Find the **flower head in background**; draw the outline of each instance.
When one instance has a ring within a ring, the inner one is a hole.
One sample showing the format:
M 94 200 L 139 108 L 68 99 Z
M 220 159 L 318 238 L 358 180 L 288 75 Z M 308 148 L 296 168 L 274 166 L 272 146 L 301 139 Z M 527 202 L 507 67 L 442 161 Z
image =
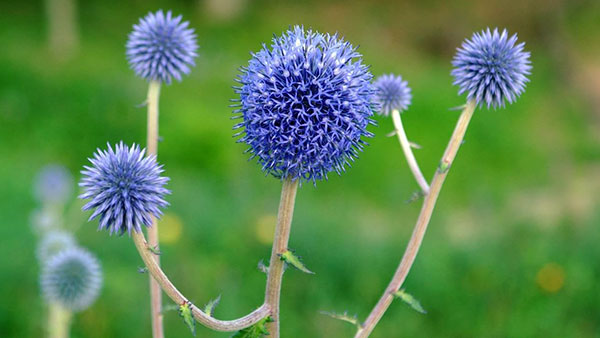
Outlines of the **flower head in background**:
M 163 214 L 160 208 L 165 207 L 169 204 L 163 199 L 164 195 L 170 193 L 164 186 L 169 179 L 159 175 L 163 172 L 162 165 L 157 164 L 155 155 L 145 157 L 145 150 L 140 150 L 139 146 L 134 144 L 129 148 L 121 142 L 113 148 L 108 144 L 108 150 L 98 150 L 90 160 L 92 167 L 84 166 L 82 173 L 85 177 L 81 181 L 79 185 L 86 190 L 78 197 L 84 199 L 92 199 L 84 205 L 83 210 L 95 209 L 89 220 L 99 217 L 99 229 L 109 230 L 111 234 L 135 231 L 140 232 L 142 225 L 150 227 L 152 223 L 152 216 L 159 217 Z
M 84 249 L 78 248 L 70 248 L 62 251 L 49 260 L 43 269 L 40 281 L 43 295 L 47 302 L 52 303 L 57 303 L 69 310 L 76 311 L 80 311 L 85 309 L 91 305 L 97 298 L 102 284 L 102 274 L 100 266 L 96 258 Z
M 242 85 L 235 90 L 240 96 L 238 109 L 233 113 L 239 113 L 244 120 L 233 128 L 242 130 L 236 135 L 243 135 L 239 141 L 247 143 L 252 156 L 257 158 L 264 171 L 280 178 L 289 178 L 315 182 L 327 177 L 327 173 L 333 171 L 341 174 L 349 163 L 353 161 L 366 143 L 360 138 L 373 136 L 365 129 L 371 123 L 373 90 L 370 83 L 372 76 L 355 47 L 336 35 L 322 34 L 296 25 L 272 40 L 270 48 L 263 44 L 263 48 L 252 56 L 247 67 L 243 67 L 238 81 Z
M 467 92 L 468 100 L 475 100 L 479 106 L 487 105 L 495 108 L 504 106 L 506 101 L 512 103 L 523 92 L 531 70 L 530 59 L 530 53 L 523 50 L 524 42 L 517 44 L 517 34 L 510 37 L 505 29 L 500 34 L 496 28 L 492 33 L 489 28 L 479 33 L 474 33 L 471 39 L 464 42 L 452 61 L 454 68 L 451 73 L 455 79 L 453 84 L 459 86 L 459 94 Z
M 73 191 L 73 187 L 74 181 L 72 176 L 68 170 L 64 166 L 56 164 L 51 164 L 43 167 L 36 176 L 34 184 L 34 191 L 35 195 L 39 201 L 48 203 L 61 204 L 65 203 L 70 198 Z
M 407 81 L 404 81 L 401 76 L 397 76 L 392 74 L 386 74 L 388 75 L 383 75 L 377 78 L 373 84 L 375 91 L 375 101 L 379 107 L 379 113 L 382 115 L 387 116 L 394 110 L 401 112 L 407 109 L 411 102 L 412 98 L 411 90 Z
M 68 232 L 64 231 L 51 231 L 44 235 L 39 245 L 37 252 L 39 261 L 44 263 L 52 259 L 56 255 L 62 251 L 77 246 L 76 240 L 72 234 Z
M 131 67 L 137 75 L 149 81 L 160 81 L 169 85 L 174 78 L 181 82 L 182 77 L 181 73 L 188 74 L 195 64 L 194 60 L 197 55 L 196 51 L 198 47 L 195 34 L 193 29 L 188 28 L 189 22 L 182 22 L 182 16 L 173 17 L 170 11 L 165 14 L 160 10 L 155 13 L 150 13 L 139 21 L 130 34 L 126 47 L 126 54 Z

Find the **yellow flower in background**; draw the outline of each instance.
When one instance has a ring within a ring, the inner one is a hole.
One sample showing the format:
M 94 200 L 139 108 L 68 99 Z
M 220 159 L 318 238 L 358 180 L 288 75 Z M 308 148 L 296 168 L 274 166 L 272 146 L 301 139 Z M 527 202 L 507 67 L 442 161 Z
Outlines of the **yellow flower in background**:
M 549 293 L 555 293 L 562 289 L 564 285 L 565 277 L 565 273 L 563 267 L 556 263 L 551 262 L 544 265 L 538 272 L 536 276 L 536 281 L 539 287 L 543 290 Z
M 256 221 L 255 228 L 255 232 L 257 240 L 262 244 L 269 245 L 273 242 L 273 235 L 277 219 L 276 215 L 272 214 L 264 214 L 259 217 Z
M 182 233 L 182 222 L 180 218 L 176 214 L 172 213 L 165 213 L 161 218 L 159 222 L 159 236 L 161 244 L 173 244 L 177 242 L 180 238 Z

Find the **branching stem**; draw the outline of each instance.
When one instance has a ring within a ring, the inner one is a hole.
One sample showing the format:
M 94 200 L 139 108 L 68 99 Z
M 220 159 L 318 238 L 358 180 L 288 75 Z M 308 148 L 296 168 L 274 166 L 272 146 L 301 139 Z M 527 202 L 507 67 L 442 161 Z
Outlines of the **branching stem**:
M 476 106 L 474 101 L 470 99 L 465 106 L 455 128 L 451 138 L 432 181 L 430 192 L 425 197 L 421 211 L 411 237 L 401 261 L 391 281 L 380 299 L 356 334 L 354 338 L 364 338 L 369 336 L 391 303 L 394 297 L 393 294 L 399 290 L 403 283 L 415 259 L 420 247 L 433 211 L 442 186 L 452 163 L 464 138 L 465 133 Z
M 252 325 L 256 323 L 270 314 L 270 310 L 268 305 L 264 304 L 246 316 L 233 320 L 226 321 L 215 319 L 204 312 L 189 301 L 171 282 L 158 264 L 155 259 L 155 255 L 150 249 L 150 245 L 146 240 L 142 232 L 137 232 L 133 231 L 132 235 L 135 245 L 147 268 L 149 273 L 158 284 L 164 291 L 176 304 L 180 305 L 185 302 L 190 304 L 194 318 L 203 325 L 211 329 L 219 331 L 237 331 Z

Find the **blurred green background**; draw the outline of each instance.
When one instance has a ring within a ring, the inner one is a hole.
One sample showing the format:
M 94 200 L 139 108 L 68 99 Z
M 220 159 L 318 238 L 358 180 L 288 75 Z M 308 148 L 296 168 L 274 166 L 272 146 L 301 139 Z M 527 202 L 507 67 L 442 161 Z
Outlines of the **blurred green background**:
M 415 153 L 427 178 L 432 176 L 460 112 L 448 110 L 465 102 L 452 84 L 450 61 L 457 46 L 475 31 L 498 26 L 517 33 L 532 55 L 533 73 L 526 92 L 516 103 L 498 111 L 478 109 L 443 190 L 427 236 L 404 287 L 419 299 L 429 314 L 421 315 L 398 301 L 391 305 L 372 337 L 600 337 L 600 202 L 600 2 L 592 0 L 470 1 L 268 1 L 222 0 L 182 1 L 77 1 L 75 33 L 53 40 L 44 1 L 0 1 L 0 337 L 36 337 L 44 334 L 46 308 L 40 296 L 35 248 L 37 239 L 30 225 L 30 213 L 40 206 L 32 194 L 32 182 L 40 167 L 49 163 L 63 163 L 79 180 L 79 171 L 97 147 L 118 141 L 145 143 L 145 109 L 137 106 L 145 99 L 147 84 L 133 75 L 125 59 L 124 45 L 133 24 L 143 15 L 161 8 L 181 13 L 197 32 L 201 52 L 193 72 L 181 82 L 162 88 L 159 157 L 170 177 L 171 203 L 162 226 L 162 263 L 171 280 L 198 306 L 222 294 L 215 316 L 227 320 L 247 313 L 263 302 L 265 275 L 255 268 L 259 259 L 268 260 L 281 183 L 262 174 L 259 167 L 242 154 L 245 147 L 234 142 L 229 104 L 237 71 L 263 43 L 293 24 L 303 24 L 324 32 L 339 32 L 360 49 L 375 76 L 390 72 L 402 74 L 412 87 L 414 99 L 403 120 L 410 139 L 424 147 Z M 421 204 L 406 202 L 417 188 L 395 139 L 384 136 L 392 129 L 391 120 L 379 117 L 374 138 L 354 166 L 341 177 L 332 175 L 328 182 L 302 186 L 298 194 L 290 244 L 316 276 L 289 270 L 284 277 L 281 320 L 283 337 L 352 337 L 354 327 L 322 315 L 318 311 L 346 311 L 364 319 L 388 283 L 403 252 Z M 79 241 L 99 257 L 106 277 L 101 296 L 91 308 L 75 316 L 72 337 L 150 337 L 147 275 L 136 272 L 142 264 L 130 239 L 96 231 L 97 222 L 87 223 L 74 197 L 65 226 L 75 230 Z M 164 314 L 167 337 L 187 337 L 191 335 L 174 310 Z M 231 335 L 198 328 L 199 337 L 227 337 Z M 68 22 L 59 20 L 59 33 Z

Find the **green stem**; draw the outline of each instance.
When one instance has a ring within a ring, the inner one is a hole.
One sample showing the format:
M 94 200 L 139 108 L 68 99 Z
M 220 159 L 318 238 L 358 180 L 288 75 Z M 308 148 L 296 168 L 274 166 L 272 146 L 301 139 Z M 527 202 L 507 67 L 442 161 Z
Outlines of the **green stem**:
M 270 308 L 273 321 L 267 324 L 267 329 L 271 337 L 276 338 L 280 338 L 280 319 L 279 315 L 280 303 L 280 296 L 282 281 L 284 270 L 284 263 L 279 257 L 289 249 L 287 248 L 290 234 L 296 194 L 298 186 L 298 180 L 293 180 L 287 177 L 283 182 L 276 227 L 269 267 L 268 276 L 265 294 L 265 302 Z
M 160 85 L 159 81 L 154 80 L 150 82 L 147 97 L 147 155 L 157 155 L 158 143 L 159 109 L 158 108 L 159 103 Z M 154 338 L 164 338 L 164 334 L 162 310 L 162 297 L 161 288 L 154 278 L 149 277 L 150 289 L 151 310 L 152 324 L 152 334 Z M 148 243 L 154 249 L 159 250 L 158 225 L 156 218 L 152 218 L 152 225 L 148 230 Z M 155 255 L 154 260 L 160 266 L 159 256 Z
M 414 155 L 409 141 L 404 130 L 399 110 L 392 110 L 392 117 L 395 129 L 396 134 L 400 143 L 406 158 L 407 162 L 412 173 L 420 187 L 424 195 L 428 194 L 430 189 L 428 184 L 421 171 Z
M 463 140 L 466 130 L 475 110 L 476 105 L 475 101 L 471 100 L 467 102 L 458 121 L 448 145 L 432 181 L 430 191 L 425 197 L 421 211 L 411 237 L 401 261 L 393 277 L 385 291 L 361 327 L 356 334 L 354 338 L 364 338 L 369 336 L 393 300 L 394 294 L 399 290 L 407 276 L 419 250 L 442 186 Z
M 48 321 L 48 338 L 68 338 L 69 336 L 70 325 L 72 316 L 72 312 L 68 310 L 57 304 L 54 303 L 49 305 Z

